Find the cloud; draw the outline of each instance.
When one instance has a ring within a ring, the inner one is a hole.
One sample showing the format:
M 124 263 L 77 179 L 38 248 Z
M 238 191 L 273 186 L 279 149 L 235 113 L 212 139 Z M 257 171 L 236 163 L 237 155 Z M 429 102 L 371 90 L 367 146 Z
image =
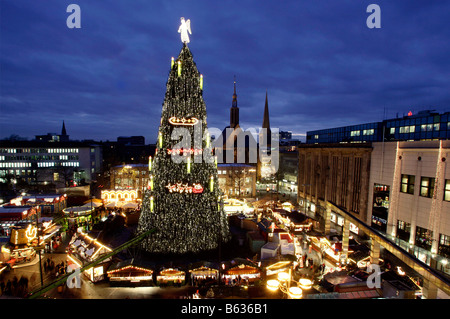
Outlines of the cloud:
M 372 30 L 365 27 L 368 1 L 205 1 L 119 1 L 95 2 L 84 0 L 77 1 L 82 13 L 82 28 L 77 30 L 66 28 L 66 2 L 50 0 L 44 3 L 15 1 L 2 3 L 0 26 L 2 34 L 0 41 L 0 137 L 16 134 L 30 137 L 50 131 L 59 131 L 63 119 L 72 138 L 114 140 L 121 135 L 144 135 L 148 141 L 155 141 L 170 67 L 170 57 L 178 54 L 182 46 L 177 31 L 180 16 L 191 18 L 193 31 L 190 47 L 199 70 L 205 76 L 204 97 L 207 106 L 209 127 L 223 128 L 228 125 L 233 89 L 233 75 L 237 76 L 238 105 L 242 124 L 248 127 L 260 127 L 262 120 L 266 89 L 269 96 L 269 108 L 272 126 L 302 134 L 309 130 L 377 121 L 386 113 L 392 117 L 399 113 L 431 107 L 441 112 L 449 111 L 450 89 L 447 76 L 450 72 L 447 14 L 450 4 L 419 1 L 378 1 L 382 11 L 382 29 Z M 30 121 L 41 124 L 37 126 L 26 125 Z

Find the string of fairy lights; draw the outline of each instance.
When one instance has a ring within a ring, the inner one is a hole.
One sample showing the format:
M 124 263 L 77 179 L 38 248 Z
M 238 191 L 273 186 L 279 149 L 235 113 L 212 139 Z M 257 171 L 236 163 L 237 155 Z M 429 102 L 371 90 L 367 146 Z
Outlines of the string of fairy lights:
M 203 97 L 203 77 L 198 71 L 191 52 L 185 43 L 177 59 L 172 58 L 171 65 L 162 112 L 155 157 L 149 161 L 150 177 L 149 187 L 144 193 L 138 229 L 138 234 L 155 227 L 157 231 L 149 235 L 141 244 L 143 249 L 152 253 L 185 254 L 216 249 L 220 241 L 227 241 L 230 237 L 226 215 L 220 203 L 220 191 L 218 186 L 217 163 L 214 159 L 209 135 L 200 139 L 202 145 L 193 145 L 199 143 L 198 132 L 203 133 L 207 130 L 206 107 Z M 175 128 L 184 130 L 184 135 L 190 136 L 181 147 L 179 141 L 173 138 Z M 178 162 L 172 155 L 178 155 Z

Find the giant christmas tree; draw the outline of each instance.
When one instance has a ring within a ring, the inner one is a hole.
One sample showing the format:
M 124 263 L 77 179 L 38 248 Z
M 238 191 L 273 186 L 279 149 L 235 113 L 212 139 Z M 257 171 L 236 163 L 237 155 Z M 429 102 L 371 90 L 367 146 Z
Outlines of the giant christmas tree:
M 142 248 L 151 253 L 174 254 L 197 253 L 218 248 L 219 242 L 229 240 L 229 230 L 226 216 L 221 206 L 220 191 L 218 187 L 217 165 L 212 154 L 212 144 L 207 133 L 206 106 L 202 96 L 203 90 L 203 77 L 198 71 L 191 52 L 187 45 L 187 41 L 183 41 L 183 46 L 177 59 L 172 59 L 172 63 L 163 104 L 155 158 L 149 160 L 150 180 L 148 188 L 144 194 L 138 229 L 139 234 L 154 227 L 157 231 L 149 235 L 142 243 Z

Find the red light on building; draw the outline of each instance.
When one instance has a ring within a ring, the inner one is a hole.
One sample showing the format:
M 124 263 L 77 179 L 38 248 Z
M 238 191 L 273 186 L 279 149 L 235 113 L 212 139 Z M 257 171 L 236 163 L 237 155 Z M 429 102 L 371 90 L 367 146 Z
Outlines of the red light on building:
M 413 115 L 412 111 L 409 111 L 408 114 L 408 116 L 412 116 Z

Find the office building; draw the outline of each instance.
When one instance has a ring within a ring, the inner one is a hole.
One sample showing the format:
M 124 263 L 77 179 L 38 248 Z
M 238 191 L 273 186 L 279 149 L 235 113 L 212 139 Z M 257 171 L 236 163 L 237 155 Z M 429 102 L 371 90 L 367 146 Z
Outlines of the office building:
M 378 122 L 368 123 L 335 128 L 324 129 L 307 132 L 306 144 L 336 143 L 352 143 L 371 142 L 394 141 L 414 141 L 433 140 L 450 139 L 450 112 L 446 112 L 441 114 L 428 110 L 426 111 L 421 111 L 416 114 L 410 112 L 406 115 L 400 118 L 389 119 Z

